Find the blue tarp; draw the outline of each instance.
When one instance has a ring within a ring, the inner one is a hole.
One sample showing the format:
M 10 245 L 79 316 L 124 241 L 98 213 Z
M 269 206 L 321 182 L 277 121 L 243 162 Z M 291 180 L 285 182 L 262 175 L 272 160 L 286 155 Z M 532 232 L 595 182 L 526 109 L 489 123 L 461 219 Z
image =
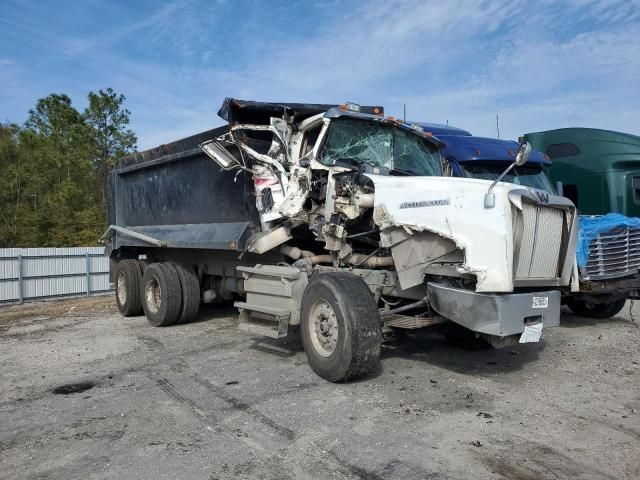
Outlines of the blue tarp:
M 579 223 L 578 241 L 576 250 L 578 267 L 583 267 L 587 265 L 589 254 L 589 247 L 591 242 L 597 235 L 618 227 L 640 228 L 640 218 L 634 217 L 629 217 L 616 213 L 610 213 L 603 216 L 579 216 Z

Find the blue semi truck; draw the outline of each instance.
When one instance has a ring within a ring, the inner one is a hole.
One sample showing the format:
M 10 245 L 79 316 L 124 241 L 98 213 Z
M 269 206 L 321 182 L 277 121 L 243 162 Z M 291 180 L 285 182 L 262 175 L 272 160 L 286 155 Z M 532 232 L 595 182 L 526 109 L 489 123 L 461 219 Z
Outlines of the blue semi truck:
M 640 287 L 640 272 L 634 266 L 633 238 L 640 234 L 640 219 L 611 214 L 606 216 L 581 216 L 578 238 L 577 259 L 580 289 L 578 293 L 566 291 L 562 301 L 576 314 L 592 318 L 609 318 L 620 312 L 629 298 L 635 298 Z M 446 143 L 443 153 L 448 162 L 452 176 L 488 180 L 496 180 L 512 164 L 519 144 L 513 141 L 473 136 L 469 131 L 454 127 L 431 123 L 415 122 L 419 127 Z M 551 160 L 541 152 L 533 150 L 526 164 L 512 168 L 500 181 L 526 186 L 542 197 L 547 194 L 557 194 L 556 186 L 551 182 L 545 170 L 551 166 Z

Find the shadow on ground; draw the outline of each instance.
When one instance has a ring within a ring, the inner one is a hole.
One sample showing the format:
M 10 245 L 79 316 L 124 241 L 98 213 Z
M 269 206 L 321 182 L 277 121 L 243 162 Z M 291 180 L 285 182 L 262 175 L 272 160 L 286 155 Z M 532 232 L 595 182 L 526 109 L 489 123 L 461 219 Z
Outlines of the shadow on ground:
M 629 324 L 630 322 L 623 316 L 629 313 L 628 307 L 626 305 L 623 310 L 614 317 L 606 319 L 598 319 L 579 316 L 574 314 L 567 307 L 563 307 L 561 313 L 561 327 L 575 328 L 608 324 Z
M 483 350 L 472 351 L 448 344 L 443 336 L 435 332 L 418 332 L 408 335 L 400 335 L 383 345 L 382 359 L 391 358 L 402 358 L 424 363 L 466 375 L 474 376 L 480 374 L 490 375 L 521 370 L 524 366 L 538 360 L 539 352 L 545 345 L 543 340 L 538 344 L 519 344 L 501 349 L 488 348 Z

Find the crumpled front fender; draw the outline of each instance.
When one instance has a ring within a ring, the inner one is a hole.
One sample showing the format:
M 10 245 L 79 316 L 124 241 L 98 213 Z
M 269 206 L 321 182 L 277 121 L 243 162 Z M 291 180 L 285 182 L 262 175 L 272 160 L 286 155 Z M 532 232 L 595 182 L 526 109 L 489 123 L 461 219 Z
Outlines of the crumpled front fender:
M 397 177 L 369 175 L 375 185 L 374 220 L 383 232 L 399 227 L 409 233 L 426 231 L 435 233 L 454 242 L 464 253 L 464 260 L 459 268 L 461 272 L 476 275 L 476 292 L 511 292 L 513 288 L 513 240 L 511 208 L 507 193 L 512 189 L 506 184 L 497 184 L 493 191 L 496 197 L 495 207 L 490 209 L 484 207 L 483 199 L 491 182 L 483 180 L 445 177 Z

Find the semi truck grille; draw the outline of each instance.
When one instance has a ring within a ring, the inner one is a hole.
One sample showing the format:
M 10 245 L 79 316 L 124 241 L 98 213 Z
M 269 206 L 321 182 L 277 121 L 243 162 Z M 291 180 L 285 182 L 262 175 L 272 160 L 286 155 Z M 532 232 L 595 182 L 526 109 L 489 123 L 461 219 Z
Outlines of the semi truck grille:
M 560 260 L 564 259 L 563 236 L 567 229 L 563 209 L 522 201 L 523 210 L 515 209 L 515 221 L 514 230 L 516 238 L 516 256 L 514 260 L 516 279 L 541 279 L 558 278 L 560 274 L 559 269 L 561 264 Z
M 636 273 L 640 270 L 640 229 L 624 227 L 619 227 L 598 235 L 590 243 L 588 262 L 584 269 L 587 278 L 593 280 L 620 277 Z

